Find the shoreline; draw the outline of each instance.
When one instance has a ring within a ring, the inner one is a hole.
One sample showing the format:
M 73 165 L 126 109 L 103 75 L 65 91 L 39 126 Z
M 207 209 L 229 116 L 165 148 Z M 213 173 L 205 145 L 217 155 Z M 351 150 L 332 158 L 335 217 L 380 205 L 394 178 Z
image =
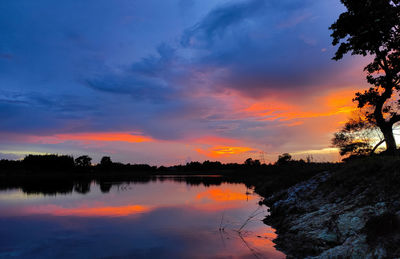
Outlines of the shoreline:
M 297 161 L 284 165 L 269 165 L 253 167 L 241 166 L 240 170 L 224 170 L 210 169 L 198 171 L 192 170 L 170 171 L 131 171 L 127 170 L 113 171 L 100 170 L 78 171 L 52 171 L 44 172 L 12 171 L 0 173 L 0 190 L 19 188 L 28 193 L 40 193 L 50 195 L 74 192 L 86 193 L 90 191 L 90 184 L 95 181 L 103 192 L 108 192 L 112 186 L 124 182 L 149 182 L 160 178 L 165 179 L 172 177 L 177 181 L 183 181 L 191 185 L 219 185 L 224 182 L 242 183 L 249 187 L 254 187 L 254 191 L 263 199 L 262 203 L 270 208 L 270 215 L 263 222 L 277 230 L 278 237 L 274 240 L 277 249 L 285 253 L 290 258 L 391 258 L 400 257 L 400 248 L 396 248 L 400 242 L 400 175 L 400 157 L 375 156 L 355 159 L 342 164 L 302 163 Z
M 278 237 L 274 241 L 278 249 L 287 254 L 287 258 L 398 258 L 400 253 L 400 196 L 398 189 L 400 185 L 400 160 L 396 158 L 366 158 L 346 164 L 341 170 L 321 172 L 308 180 L 299 183 L 287 189 L 277 192 L 272 195 L 262 195 L 266 199 L 262 202 L 270 208 L 270 215 L 263 221 L 277 230 Z

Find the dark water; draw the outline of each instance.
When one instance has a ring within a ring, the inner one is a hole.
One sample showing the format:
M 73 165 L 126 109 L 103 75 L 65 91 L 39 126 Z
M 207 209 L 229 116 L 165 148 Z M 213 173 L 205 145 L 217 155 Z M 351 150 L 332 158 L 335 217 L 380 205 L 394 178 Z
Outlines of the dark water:
M 242 184 L 224 183 L 218 186 L 192 185 L 170 179 L 143 183 L 126 183 L 114 184 L 107 193 L 102 192 L 97 184 L 91 183 L 89 192 L 83 194 L 75 191 L 71 193 L 54 195 L 36 194 L 27 194 L 19 189 L 0 191 L 0 258 L 285 258 L 282 253 L 274 249 L 272 240 L 275 236 L 273 229 L 262 223 L 261 219 L 267 214 L 266 207 L 258 205 L 259 197 Z M 253 217 L 246 223 L 249 217 Z

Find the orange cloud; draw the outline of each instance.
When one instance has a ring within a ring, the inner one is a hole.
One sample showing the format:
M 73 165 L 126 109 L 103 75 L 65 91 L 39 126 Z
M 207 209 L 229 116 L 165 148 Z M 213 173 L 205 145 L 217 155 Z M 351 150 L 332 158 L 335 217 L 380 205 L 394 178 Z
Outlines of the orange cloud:
M 238 141 L 237 139 L 227 138 L 216 136 L 204 136 L 206 137 L 197 138 L 191 141 L 192 143 L 199 144 L 213 144 L 217 143 L 220 144 L 229 145 L 238 143 Z
M 240 154 L 251 151 L 255 150 L 254 149 L 247 147 L 241 147 L 223 146 L 215 146 L 206 150 L 198 148 L 194 149 L 199 153 L 206 156 L 214 158 L 219 158 L 219 157 L 235 155 Z
M 58 134 L 50 136 L 32 136 L 29 138 L 31 142 L 52 143 L 50 144 L 61 143 L 67 141 L 77 141 L 88 142 L 92 141 L 109 142 L 117 141 L 122 142 L 137 143 L 154 141 L 154 139 L 148 136 L 138 135 L 132 134 L 128 132 L 95 132 L 93 133 L 80 133 L 62 134 Z
M 228 189 L 212 188 L 211 188 L 204 192 L 196 194 L 196 199 L 199 200 L 206 198 L 215 201 L 219 202 L 226 201 L 230 201 L 247 200 L 255 198 L 253 196 L 249 196 L 243 193 L 235 192 L 232 191 Z
M 341 114 L 349 114 L 355 110 L 355 106 L 352 102 L 352 98 L 354 97 L 355 89 L 346 89 L 343 90 L 332 92 L 324 96 L 320 97 L 315 101 L 310 101 L 303 104 L 294 104 L 282 101 L 268 100 L 262 103 L 254 103 L 242 110 L 244 112 L 260 121 L 284 121 L 298 119 L 303 119 L 321 117 L 326 117 Z M 287 126 L 295 126 L 299 124 L 294 124 L 292 125 L 284 125 Z
M 111 132 L 109 133 L 93 133 L 71 134 L 66 134 L 56 135 L 56 136 L 62 138 L 60 139 L 73 140 L 80 140 L 85 141 L 89 140 L 96 141 L 117 141 L 135 143 L 153 141 L 151 137 L 139 135 L 133 135 L 129 133 Z

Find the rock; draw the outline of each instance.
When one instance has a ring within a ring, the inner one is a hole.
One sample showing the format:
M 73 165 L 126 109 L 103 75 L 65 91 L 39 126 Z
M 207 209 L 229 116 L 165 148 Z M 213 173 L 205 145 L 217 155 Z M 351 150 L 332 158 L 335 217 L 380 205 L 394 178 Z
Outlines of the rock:
M 324 241 L 325 242 L 330 243 L 334 243 L 338 241 L 338 237 L 337 233 L 333 232 L 331 232 L 327 229 L 324 229 L 319 235 L 318 233 L 318 238 Z
M 276 229 L 279 237 L 274 241 L 279 249 L 286 253 L 289 258 L 386 258 L 388 254 L 394 254 L 400 258 L 396 251 L 387 252 L 388 247 L 383 245 L 372 247 L 368 244 L 365 229 L 366 222 L 372 217 L 385 214 L 392 208 L 397 208 L 399 218 L 400 216 L 400 203 L 396 204 L 392 201 L 400 199 L 400 193 L 388 198 L 392 200 L 382 200 L 382 197 L 389 197 L 382 194 L 370 195 L 383 190 L 369 184 L 354 186 L 353 191 L 343 193 L 342 189 L 328 189 L 319 187 L 332 177 L 331 173 L 325 172 L 315 176 L 307 181 L 295 185 L 280 193 L 269 198 L 274 201 L 270 207 L 271 215 L 264 221 Z

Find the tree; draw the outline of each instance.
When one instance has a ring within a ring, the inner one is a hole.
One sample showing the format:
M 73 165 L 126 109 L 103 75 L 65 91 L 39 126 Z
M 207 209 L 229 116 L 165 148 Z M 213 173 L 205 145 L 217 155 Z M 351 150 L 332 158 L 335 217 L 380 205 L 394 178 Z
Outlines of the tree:
M 399 100 L 393 101 L 400 89 L 400 0 L 341 0 L 347 9 L 330 28 L 333 32 L 331 35 L 333 39 L 333 46 L 340 44 L 333 59 L 338 60 L 342 59 L 345 54 L 368 56 L 373 58 L 372 62 L 367 65 L 364 69 L 367 73 L 367 82 L 373 86 L 362 93 L 358 92 L 353 100 L 357 102 L 358 108 L 371 107 L 371 111 L 366 111 L 365 116 L 368 121 L 378 127 L 382 133 L 386 142 L 387 152 L 394 154 L 397 148 L 393 132 L 393 128 L 394 124 L 400 121 L 400 114 L 397 112 L 400 104 Z
M 47 154 L 45 155 L 29 155 L 24 158 L 22 162 L 24 167 L 28 170 L 39 172 L 46 171 L 68 171 L 74 169 L 74 160 L 72 156 L 52 154 Z
M 339 148 L 340 152 L 340 155 L 361 156 L 370 154 L 375 152 L 375 151 L 384 141 L 376 125 L 372 124 L 365 120 L 360 117 L 355 117 L 357 118 L 350 119 L 343 127 L 340 131 L 334 134 L 334 138 L 332 140 L 332 145 Z M 379 141 L 374 146 L 373 145 L 375 141 Z
M 91 162 L 92 158 L 88 157 L 90 156 L 84 155 L 83 156 L 79 156 L 79 157 L 75 159 L 75 164 L 77 167 L 86 168 L 87 168 L 91 166 Z
M 261 165 L 260 161 L 258 160 L 254 160 L 251 158 L 249 158 L 245 160 L 244 164 L 247 166 L 252 167 L 256 166 L 256 167 Z
M 103 156 L 101 159 L 100 164 L 101 165 L 99 165 L 102 170 L 110 170 L 111 168 L 114 164 L 109 156 Z
M 283 154 L 278 156 L 278 159 L 276 163 L 277 165 L 281 165 L 288 164 L 291 160 L 292 162 L 292 156 L 288 153 L 283 153 Z

